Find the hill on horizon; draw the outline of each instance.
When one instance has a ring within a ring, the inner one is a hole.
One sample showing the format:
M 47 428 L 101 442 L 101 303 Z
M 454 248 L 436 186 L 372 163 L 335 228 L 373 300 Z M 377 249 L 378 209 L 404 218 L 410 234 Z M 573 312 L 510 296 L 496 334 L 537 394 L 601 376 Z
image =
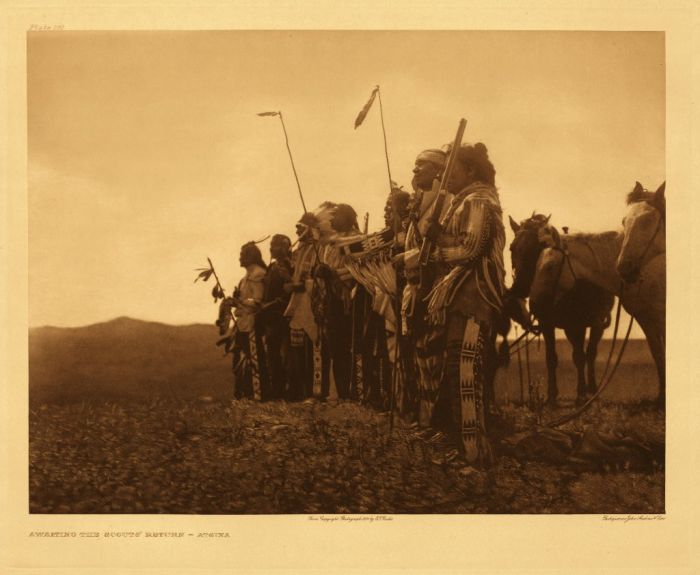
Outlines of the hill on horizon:
M 83 399 L 111 399 L 167 396 L 182 399 L 207 395 L 224 398 L 231 396 L 231 356 L 224 356 L 221 348 L 214 345 L 219 337 L 215 325 L 196 324 L 177 326 L 120 317 L 110 321 L 77 328 L 45 327 L 29 328 L 29 396 L 31 402 L 73 401 Z
M 199 327 L 208 327 L 212 324 L 199 322 L 179 324 L 174 324 L 153 320 L 146 320 L 134 318 L 127 316 L 119 316 L 115 318 L 84 325 L 76 326 L 57 326 L 49 324 L 38 326 L 29 326 L 29 333 L 39 330 L 79 330 L 87 328 L 97 328 L 100 326 L 107 329 L 117 328 L 126 330 L 140 326 L 146 325 L 168 327 L 174 328 Z M 612 326 L 604 333 L 603 340 L 611 340 L 613 332 Z M 558 340 L 566 340 L 563 330 L 557 329 L 555 333 Z M 618 333 L 618 340 L 622 338 L 622 333 L 626 326 L 621 323 Z M 631 336 L 630 341 L 637 340 L 644 341 L 644 337 L 635 338 Z M 514 334 L 512 328 L 509 337 L 513 340 Z M 521 333 L 521 329 L 518 325 L 519 334 Z
M 120 316 L 111 319 L 84 325 L 76 326 L 58 326 L 49 324 L 38 326 L 30 326 L 29 329 L 30 332 L 38 330 L 75 330 L 87 328 L 95 328 L 99 326 L 108 327 L 119 327 L 123 328 L 136 327 L 146 325 L 158 326 L 177 327 L 204 326 L 208 326 L 211 324 L 198 322 L 183 324 L 171 324 L 164 322 L 153 320 L 146 320 L 134 318 L 127 316 Z
M 82 327 L 35 327 L 29 329 L 29 397 L 31 403 L 69 402 L 150 398 L 193 399 L 204 395 L 223 400 L 232 398 L 231 355 L 224 356 L 221 348 L 214 345 L 219 336 L 216 326 L 203 324 L 172 325 L 123 317 Z M 602 396 L 617 400 L 628 400 L 640 397 L 654 397 L 657 389 L 656 375 L 646 341 L 630 339 L 616 378 Z M 498 401 L 520 401 L 521 387 L 517 358 L 513 354 L 509 368 L 498 371 L 496 393 Z M 566 340 L 558 340 L 557 345 L 559 360 L 558 379 L 560 383 L 560 398 L 574 397 L 576 373 L 571 360 L 571 348 Z M 544 345 L 535 341 L 529 347 L 532 379 L 546 388 L 546 370 L 544 360 Z M 598 375 L 602 374 L 610 346 L 610 340 L 603 340 L 599 346 Z M 526 367 L 523 352 L 521 358 L 524 374 Z

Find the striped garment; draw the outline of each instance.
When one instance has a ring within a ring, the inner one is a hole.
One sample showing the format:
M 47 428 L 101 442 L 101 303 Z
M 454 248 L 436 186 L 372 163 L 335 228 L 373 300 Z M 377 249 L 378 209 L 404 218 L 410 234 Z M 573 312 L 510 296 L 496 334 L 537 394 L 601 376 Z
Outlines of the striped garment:
M 444 229 L 437 241 L 438 246 L 430 259 L 441 263 L 446 272 L 434 285 L 426 300 L 429 320 L 433 325 L 444 325 L 446 308 L 452 305 L 459 290 L 472 280 L 479 296 L 479 302 L 459 301 L 460 306 L 477 306 L 490 308 L 490 314 L 501 313 L 504 289 L 505 271 L 503 257 L 505 242 L 505 233 L 498 194 L 495 187 L 476 181 L 453 197 L 443 219 Z M 483 317 L 486 313 L 468 309 L 467 311 Z

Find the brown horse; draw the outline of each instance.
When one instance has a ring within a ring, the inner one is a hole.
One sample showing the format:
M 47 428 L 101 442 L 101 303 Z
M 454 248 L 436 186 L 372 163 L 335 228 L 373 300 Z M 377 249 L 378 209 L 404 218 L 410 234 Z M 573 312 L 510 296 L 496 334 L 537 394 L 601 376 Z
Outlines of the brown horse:
M 552 228 L 548 226 L 540 231 L 540 239 L 548 245 L 540 254 L 530 292 L 530 306 L 533 311 L 552 309 L 580 281 L 585 280 L 620 298 L 624 308 L 637 321 L 644 332 L 657 369 L 659 384 L 658 404 L 662 407 L 665 403 L 665 327 L 666 267 L 665 252 L 657 253 L 651 258 L 644 257 L 644 265 L 640 267 L 636 281 L 626 283 L 618 272 L 617 265 L 625 239 L 625 233 L 615 231 L 593 234 L 576 234 L 561 236 Z
M 539 324 L 545 343 L 548 378 L 548 404 L 555 405 L 558 394 L 556 371 L 558 360 L 555 347 L 555 328 L 563 329 L 572 347 L 572 358 L 577 370 L 577 404 L 585 401 L 586 393 L 596 393 L 595 364 L 598 344 L 610 322 L 610 314 L 614 300 L 606 291 L 587 281 L 580 281 L 554 306 L 539 309 L 531 307 Z M 517 313 L 517 307 L 513 306 L 511 298 L 524 299 L 529 296 L 539 257 L 545 246 L 540 240 L 540 231 L 548 226 L 549 217 L 534 213 L 531 217 L 518 224 L 510 217 L 510 224 L 516 236 L 510 246 L 514 278 L 513 284 L 508 293 L 512 318 L 526 327 L 530 327 L 530 319 Z M 587 348 L 584 352 L 586 332 L 590 328 Z M 588 381 L 586 386 L 586 365 Z

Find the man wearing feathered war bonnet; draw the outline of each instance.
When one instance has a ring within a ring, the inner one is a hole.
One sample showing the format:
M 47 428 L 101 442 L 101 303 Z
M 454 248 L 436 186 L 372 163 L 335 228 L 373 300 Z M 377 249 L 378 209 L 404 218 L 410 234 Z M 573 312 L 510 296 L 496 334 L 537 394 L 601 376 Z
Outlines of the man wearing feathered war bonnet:
M 331 214 L 329 209 L 320 207 L 313 212 L 305 212 L 296 225 L 298 243 L 292 254 L 292 262 L 293 274 L 290 282 L 285 285 L 286 290 L 292 294 L 283 315 L 289 320 L 290 338 L 290 384 L 289 397 L 293 400 L 299 400 L 313 396 L 315 385 L 320 389 L 321 381 L 321 360 L 319 331 L 311 304 L 311 295 L 314 283 L 313 274 L 318 264 L 318 239 L 333 234 L 330 222 Z
M 292 255 L 294 274 L 289 288 L 292 294 L 284 315 L 290 319 L 290 332 L 292 368 L 292 383 L 303 382 L 303 397 L 316 395 L 324 399 L 329 394 L 331 362 L 339 398 L 346 398 L 349 393 L 351 354 L 351 335 L 350 292 L 352 280 L 337 249 L 332 243 L 333 239 L 346 234 L 355 234 L 359 232 L 356 213 L 349 205 L 324 202 L 312 212 L 305 213 L 297 224 L 298 244 Z
M 441 362 L 439 355 L 429 371 L 421 370 L 421 386 L 425 391 L 421 415 L 430 419 L 439 395 L 450 408 L 446 427 L 469 463 L 489 464 L 491 453 L 485 430 L 484 384 L 493 367 L 495 331 L 501 319 L 505 272 L 503 261 L 505 237 L 499 198 L 495 186 L 495 171 L 485 144 L 463 145 L 458 151 L 454 169 L 447 183 L 449 195 L 441 220 L 445 225 L 428 225 L 423 217 L 417 226 L 420 233 L 434 241 L 436 247 L 430 257 L 434 272 L 435 280 L 426 298 L 425 320 L 429 326 L 420 346 L 426 354 L 431 348 L 446 349 Z M 414 275 L 418 268 L 419 248 L 406 250 L 403 261 L 408 277 Z M 410 309 L 416 302 L 407 301 L 404 307 Z

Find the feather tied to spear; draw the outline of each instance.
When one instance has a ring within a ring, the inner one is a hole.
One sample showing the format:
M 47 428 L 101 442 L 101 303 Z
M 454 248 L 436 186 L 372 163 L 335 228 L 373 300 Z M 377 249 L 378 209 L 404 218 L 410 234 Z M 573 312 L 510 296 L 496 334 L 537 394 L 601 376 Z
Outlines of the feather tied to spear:
M 203 282 L 207 282 L 212 276 L 216 279 L 216 283 L 212 290 L 211 294 L 214 299 L 214 304 L 220 299 L 225 299 L 225 292 L 220 282 L 210 258 L 207 258 L 209 266 L 204 268 L 198 268 L 194 271 L 199 272 L 194 281 L 194 284 L 201 279 Z
M 379 89 L 379 86 L 376 86 L 373 90 L 367 102 L 359 113 L 355 120 L 354 128 L 356 129 L 362 124 L 368 113 L 375 99 Z

